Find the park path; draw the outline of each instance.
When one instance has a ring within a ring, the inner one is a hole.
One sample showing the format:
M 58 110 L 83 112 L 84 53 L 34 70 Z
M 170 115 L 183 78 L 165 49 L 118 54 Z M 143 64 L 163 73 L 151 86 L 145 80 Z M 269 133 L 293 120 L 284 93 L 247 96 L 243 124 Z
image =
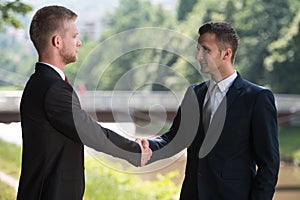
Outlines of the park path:
M 0 172 L 0 180 L 13 188 L 14 188 L 15 192 L 17 193 L 18 187 L 18 180 L 11 176 L 1 171 Z

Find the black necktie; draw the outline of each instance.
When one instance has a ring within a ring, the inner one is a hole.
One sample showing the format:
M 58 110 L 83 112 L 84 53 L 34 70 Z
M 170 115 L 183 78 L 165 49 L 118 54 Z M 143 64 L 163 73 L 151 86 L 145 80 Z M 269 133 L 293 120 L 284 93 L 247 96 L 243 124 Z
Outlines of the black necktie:
M 207 93 L 208 91 L 208 99 L 203 109 L 203 128 L 205 133 L 206 133 L 210 124 L 212 111 L 212 105 L 215 93 L 217 88 L 218 88 L 217 84 L 214 84 L 210 91 L 208 89 Z

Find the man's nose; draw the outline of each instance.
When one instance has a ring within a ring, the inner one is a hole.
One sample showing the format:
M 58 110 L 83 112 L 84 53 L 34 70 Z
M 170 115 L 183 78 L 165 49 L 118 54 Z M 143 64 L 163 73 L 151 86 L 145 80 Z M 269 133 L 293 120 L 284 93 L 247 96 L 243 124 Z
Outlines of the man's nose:
M 204 58 L 203 54 L 203 50 L 200 49 L 200 51 L 199 49 L 196 55 L 196 60 L 199 60 L 197 61 L 203 60 L 203 56 Z
M 82 46 L 82 43 L 80 39 L 78 39 L 78 44 L 77 44 L 79 47 Z

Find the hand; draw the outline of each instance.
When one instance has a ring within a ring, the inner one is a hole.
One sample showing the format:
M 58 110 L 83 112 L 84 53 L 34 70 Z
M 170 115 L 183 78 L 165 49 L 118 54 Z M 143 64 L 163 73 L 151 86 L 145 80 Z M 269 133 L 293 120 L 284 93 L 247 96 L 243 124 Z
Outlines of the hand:
M 149 161 L 152 155 L 152 151 L 149 146 L 149 142 L 145 139 L 139 139 L 139 138 L 135 140 L 140 146 L 142 152 L 141 159 L 141 167 L 145 166 L 148 161 Z

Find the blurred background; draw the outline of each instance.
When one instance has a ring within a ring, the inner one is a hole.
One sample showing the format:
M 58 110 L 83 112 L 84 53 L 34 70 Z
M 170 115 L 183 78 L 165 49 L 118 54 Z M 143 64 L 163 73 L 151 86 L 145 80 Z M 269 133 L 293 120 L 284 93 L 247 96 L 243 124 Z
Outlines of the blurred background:
M 174 37 L 164 36 L 165 48 L 143 48 L 135 49 L 118 56 L 103 68 L 100 59 L 104 59 L 103 52 L 109 56 L 115 54 L 117 49 L 133 44 L 140 39 L 147 40 L 147 36 L 133 34 L 125 40 L 116 41 L 116 45 L 102 45 L 113 37 L 125 31 L 153 27 L 174 31 L 185 37 L 196 41 L 198 29 L 205 21 L 228 21 L 234 26 L 241 39 L 235 66 L 244 78 L 272 89 L 275 95 L 278 113 L 281 166 L 274 200 L 295 200 L 300 198 L 300 45 L 300 2 L 295 0 L 275 0 L 271 2 L 263 0 L 105 0 L 100 1 L 88 0 L 78 2 L 74 0 L 42 0 L 38 1 L 22 0 L 0 0 L 0 199 L 14 199 L 20 171 L 22 145 L 19 112 L 20 97 L 26 82 L 34 70 L 37 54 L 29 38 L 29 23 L 36 10 L 44 6 L 56 4 L 68 7 L 79 15 L 77 23 L 83 45 L 80 49 L 77 62 L 67 66 L 66 74 L 80 96 L 83 107 L 103 125 L 127 135 L 122 127 L 135 133 L 129 137 L 151 137 L 164 132 L 170 125 L 188 84 L 203 82 L 203 77 L 199 73 L 194 62 L 177 53 L 168 50 L 170 45 L 174 49 L 186 49 L 192 59 L 196 52 L 196 46 L 191 46 Z M 185 152 L 159 163 L 160 167 L 156 165 L 155 170 L 145 170 L 140 173 L 128 173 L 121 170 L 120 163 L 109 157 L 90 153 L 87 148 L 86 169 L 86 190 L 84 199 L 178 199 L 180 189 L 184 174 L 185 162 Z M 116 84 L 125 77 L 129 84 Z

